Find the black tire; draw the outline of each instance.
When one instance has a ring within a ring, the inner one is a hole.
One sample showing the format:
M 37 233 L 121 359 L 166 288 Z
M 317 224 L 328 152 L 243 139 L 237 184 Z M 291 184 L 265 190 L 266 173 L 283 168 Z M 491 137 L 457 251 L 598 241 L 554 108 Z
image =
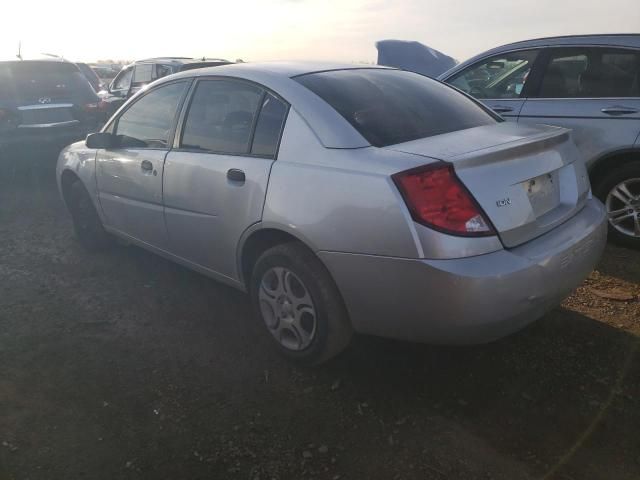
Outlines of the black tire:
M 89 251 L 97 251 L 105 249 L 112 245 L 112 238 L 105 230 L 91 198 L 81 181 L 77 180 L 70 185 L 67 198 L 68 202 L 68 206 L 72 219 L 76 235 L 81 245 Z
M 595 184 L 594 189 L 594 195 L 606 205 L 606 199 L 612 189 L 624 181 L 632 179 L 640 179 L 640 161 L 634 161 L 614 169 Z M 614 226 L 609 223 L 608 235 L 610 240 L 620 245 L 636 249 L 640 249 L 640 236 L 632 236 L 619 231 Z M 640 215 L 640 201 L 634 206 L 636 215 Z M 640 194 L 639 190 L 636 194 Z
M 294 362 L 309 365 L 315 365 L 325 362 L 339 353 L 348 346 L 353 333 L 342 298 L 330 274 L 318 258 L 302 244 L 293 242 L 278 245 L 265 251 L 258 259 L 252 271 L 249 290 L 256 316 L 264 327 L 268 335 L 283 355 Z M 310 295 L 315 309 L 315 331 L 308 346 L 300 350 L 295 350 L 285 347 L 271 332 L 264 317 L 260 297 L 260 291 L 263 277 L 274 268 L 285 268 L 297 276 Z

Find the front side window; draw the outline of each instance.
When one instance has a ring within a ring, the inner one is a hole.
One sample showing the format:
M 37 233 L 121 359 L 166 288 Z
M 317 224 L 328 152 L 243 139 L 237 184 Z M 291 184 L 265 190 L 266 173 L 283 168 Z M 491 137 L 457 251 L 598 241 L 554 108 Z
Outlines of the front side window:
M 640 72 L 640 53 L 631 50 L 592 47 L 588 48 L 558 48 L 550 49 L 550 56 L 542 80 L 538 97 L 545 98 L 593 98 L 616 97 L 636 97 L 640 96 L 639 76 Z
M 177 111 L 186 86 L 184 82 L 165 85 L 151 91 L 139 99 L 124 112 L 118 119 L 115 129 L 115 133 L 118 138 L 120 146 L 126 148 L 166 148 L 169 142 L 169 138 Z
M 389 69 L 370 69 L 362 68 L 306 74 L 293 78 L 324 100 L 346 119 L 370 144 L 380 147 L 494 123 L 499 120 L 475 102 L 451 88 L 437 81 L 415 73 Z
M 123 71 L 118 75 L 114 81 L 112 89 L 115 90 L 129 90 L 133 74 L 133 68 L 128 69 Z
M 538 50 L 527 50 L 497 55 L 467 68 L 446 82 L 453 85 L 468 94 L 480 99 L 500 99 L 519 98 L 522 94 L 525 85 L 534 62 L 539 52 Z
M 249 153 L 249 144 L 254 121 L 264 90 L 245 82 L 221 80 L 206 80 L 198 83 L 185 122 L 181 142 L 181 148 L 209 152 L 238 154 L 243 153 Z

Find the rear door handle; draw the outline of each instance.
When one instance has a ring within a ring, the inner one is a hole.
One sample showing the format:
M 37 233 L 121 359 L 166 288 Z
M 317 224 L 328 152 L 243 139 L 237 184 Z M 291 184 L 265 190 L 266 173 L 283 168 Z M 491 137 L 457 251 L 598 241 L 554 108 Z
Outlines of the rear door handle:
M 153 170 L 153 164 L 148 160 L 143 160 L 141 163 L 141 169 L 146 172 L 149 172 Z
M 244 183 L 246 179 L 245 172 L 239 169 L 232 168 L 227 171 L 227 178 L 232 181 L 242 183 Z
M 601 112 L 613 116 L 628 115 L 640 112 L 639 110 L 633 108 L 621 106 L 611 106 L 607 107 L 601 109 Z
M 492 109 L 493 110 L 498 113 L 505 113 L 512 112 L 514 109 L 512 107 L 501 105 L 496 105 L 491 107 Z

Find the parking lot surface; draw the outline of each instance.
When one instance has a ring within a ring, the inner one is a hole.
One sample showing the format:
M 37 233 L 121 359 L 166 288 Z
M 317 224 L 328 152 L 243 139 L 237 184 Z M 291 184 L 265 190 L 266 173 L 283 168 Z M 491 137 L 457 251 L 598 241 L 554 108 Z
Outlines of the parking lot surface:
M 281 359 L 252 315 L 245 295 L 139 249 L 121 246 L 100 254 L 85 253 L 75 241 L 70 222 L 53 182 L 55 156 L 43 152 L 19 158 L 3 158 L 0 167 L 0 479 L 365 479 L 639 479 L 640 468 L 640 252 L 609 246 L 598 268 L 565 304 L 522 332 L 490 345 L 448 349 L 359 336 L 340 357 L 319 368 L 298 368 Z

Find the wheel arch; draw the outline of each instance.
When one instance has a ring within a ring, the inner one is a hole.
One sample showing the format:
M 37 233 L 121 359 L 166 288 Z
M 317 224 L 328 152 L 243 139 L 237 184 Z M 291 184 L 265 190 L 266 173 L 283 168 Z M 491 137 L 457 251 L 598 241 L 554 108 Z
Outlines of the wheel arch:
M 76 181 L 81 181 L 80 177 L 76 173 L 70 169 L 64 169 L 60 176 L 60 190 L 64 201 L 67 207 L 71 206 L 70 205 L 70 197 L 69 199 L 71 185 Z
M 627 148 L 607 153 L 595 161 L 589 168 L 589 175 L 592 186 L 593 189 L 612 169 L 614 163 L 616 167 L 620 167 L 628 163 L 635 161 L 640 161 L 640 146 L 637 147 Z
M 251 276 L 251 272 L 255 263 L 264 251 L 277 245 L 290 242 L 297 242 L 306 248 L 324 264 L 315 252 L 317 251 L 307 239 L 285 227 L 277 225 L 270 225 L 256 224 L 245 232 L 238 248 L 237 260 L 239 277 L 240 282 L 248 289 L 247 283 Z

